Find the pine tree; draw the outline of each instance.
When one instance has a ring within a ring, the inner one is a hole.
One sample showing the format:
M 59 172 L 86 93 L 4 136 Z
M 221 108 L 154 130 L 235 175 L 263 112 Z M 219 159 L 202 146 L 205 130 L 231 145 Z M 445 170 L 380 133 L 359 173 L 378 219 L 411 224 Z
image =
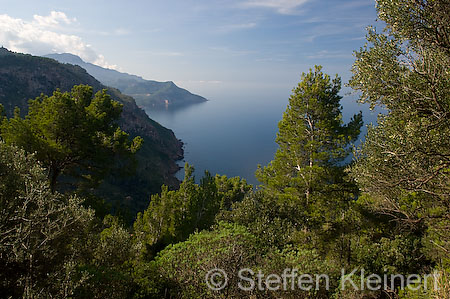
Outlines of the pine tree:
M 339 93 L 341 85 L 341 80 L 337 75 L 332 81 L 330 76 L 322 73 L 320 66 L 316 66 L 314 70 L 302 74 L 301 81 L 293 91 L 287 109 L 278 125 L 279 129 L 276 141 L 279 147 L 272 162 L 264 168 L 259 167 L 256 174 L 258 179 L 263 183 L 262 187 L 267 195 L 275 197 L 279 204 L 289 209 L 294 208 L 297 214 L 297 222 L 306 229 L 325 226 L 333 223 L 340 217 L 339 212 L 346 206 L 346 202 L 353 198 L 354 186 L 344 180 L 344 163 L 350 152 L 350 144 L 359 136 L 362 123 L 362 117 L 361 113 L 354 115 L 349 124 L 343 125 Z
M 111 99 L 106 90 L 100 91 L 93 95 L 92 87 L 85 85 L 73 86 L 72 92 L 65 92 L 55 91 L 52 96 L 42 95 L 34 100 L 30 100 L 28 115 L 22 120 L 18 107 L 13 118 L 3 120 L 0 124 L 0 134 L 6 144 L 13 144 L 22 148 L 31 153 L 36 153 L 36 157 L 47 169 L 51 188 L 54 192 L 58 178 L 63 174 L 82 179 L 86 182 L 98 182 L 109 172 L 114 164 L 110 162 L 119 154 L 124 158 L 128 158 L 140 148 L 143 138 L 137 137 L 130 141 L 128 134 L 121 130 L 116 123 L 122 111 L 122 105 Z

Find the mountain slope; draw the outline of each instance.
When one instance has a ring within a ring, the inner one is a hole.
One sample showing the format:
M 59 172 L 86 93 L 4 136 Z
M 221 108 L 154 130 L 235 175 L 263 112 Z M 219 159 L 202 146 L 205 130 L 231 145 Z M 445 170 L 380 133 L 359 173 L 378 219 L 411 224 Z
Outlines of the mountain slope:
M 131 96 L 135 99 L 137 104 L 148 109 L 157 108 L 174 108 L 204 102 L 208 100 L 200 96 L 193 94 L 186 90 L 178 87 L 172 82 L 159 82 L 150 80 L 146 80 L 137 76 L 119 72 L 114 70 L 108 69 L 89 63 L 85 62 L 75 55 L 67 53 L 61 54 L 48 54 L 43 57 L 51 58 L 63 63 L 78 65 L 87 70 L 87 72 L 104 84 L 118 89 L 123 93 Z
M 68 64 L 62 64 L 52 59 L 10 52 L 4 48 L 0 48 L 0 102 L 5 108 L 7 115 L 11 117 L 15 106 L 20 107 L 22 115 L 26 114 L 28 106 L 28 100 L 43 94 L 50 95 L 58 88 L 62 91 L 69 91 L 74 85 L 87 84 L 93 87 L 95 91 L 107 88 L 111 97 L 123 104 L 123 112 L 119 121 L 121 128 L 133 137 L 139 135 L 145 139 L 142 149 L 137 153 L 138 167 L 136 176 L 124 178 L 117 176 L 108 178 L 101 188 L 102 194 L 109 198 L 116 205 L 124 204 L 124 198 L 128 199 L 125 204 L 134 213 L 147 207 L 150 194 L 159 192 L 161 184 L 166 184 L 170 186 L 176 186 L 179 182 L 173 175 L 179 168 L 175 161 L 183 157 L 182 144 L 175 136 L 173 132 L 150 119 L 143 110 L 138 107 L 132 97 L 122 94 L 119 90 L 104 86 L 80 67 Z

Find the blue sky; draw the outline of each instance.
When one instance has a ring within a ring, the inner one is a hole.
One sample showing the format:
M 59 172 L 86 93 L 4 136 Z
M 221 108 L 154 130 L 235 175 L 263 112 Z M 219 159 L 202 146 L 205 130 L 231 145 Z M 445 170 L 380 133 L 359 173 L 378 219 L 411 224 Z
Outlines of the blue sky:
M 194 92 L 210 97 L 222 92 L 241 92 L 248 93 L 290 91 L 299 80 L 300 74 L 316 64 L 323 65 L 325 71 L 331 74 L 338 73 L 346 82 L 349 78 L 351 65 L 354 60 L 352 53 L 364 44 L 365 27 L 376 22 L 375 0 L 223 0 L 195 1 L 191 0 L 139 1 L 59 1 L 0 1 L 0 44 L 12 50 L 39 55 L 55 52 L 71 52 L 80 56 L 85 60 L 151 79 L 163 81 L 170 80 Z

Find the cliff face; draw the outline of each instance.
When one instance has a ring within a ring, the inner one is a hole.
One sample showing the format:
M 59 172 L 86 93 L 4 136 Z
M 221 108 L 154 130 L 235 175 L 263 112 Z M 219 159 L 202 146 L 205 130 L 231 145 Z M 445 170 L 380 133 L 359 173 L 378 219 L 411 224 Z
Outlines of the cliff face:
M 160 186 L 164 184 L 175 187 L 180 183 L 173 175 L 179 168 L 175 161 L 183 157 L 182 143 L 175 136 L 173 132 L 149 118 L 144 111 L 137 106 L 135 101 L 132 97 L 124 95 L 117 89 L 107 87 L 103 85 L 79 66 L 59 63 L 52 59 L 9 52 L 4 48 L 0 48 L 0 102 L 5 108 L 8 117 L 13 114 L 14 107 L 20 107 L 22 116 L 26 114 L 28 107 L 28 101 L 42 94 L 51 95 L 54 90 L 69 91 L 74 85 L 87 84 L 93 87 L 95 91 L 107 89 L 112 98 L 123 104 L 123 110 L 120 121 L 121 128 L 132 136 L 140 136 L 144 138 L 144 144 L 137 155 L 138 165 L 136 175 L 132 177 L 109 177 L 100 188 L 101 195 L 109 199 L 116 206 L 125 205 L 134 213 L 147 207 L 150 194 L 160 192 Z

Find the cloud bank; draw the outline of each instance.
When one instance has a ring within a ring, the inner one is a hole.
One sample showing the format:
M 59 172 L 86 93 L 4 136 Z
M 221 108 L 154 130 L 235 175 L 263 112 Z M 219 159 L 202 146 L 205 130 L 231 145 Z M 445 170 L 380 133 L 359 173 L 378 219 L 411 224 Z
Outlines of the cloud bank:
M 116 68 L 116 65 L 109 65 L 105 60 L 104 56 L 98 53 L 88 44 L 83 41 L 81 37 L 58 32 L 69 26 L 73 26 L 76 22 L 76 18 L 68 18 L 64 12 L 51 11 L 49 16 L 44 16 L 34 15 L 32 21 L 28 21 L 11 17 L 5 14 L 0 15 L 0 44 L 10 50 L 17 52 L 29 53 L 36 55 L 43 55 L 51 53 L 61 53 L 65 52 L 77 55 L 85 61 L 93 63 L 106 68 Z

